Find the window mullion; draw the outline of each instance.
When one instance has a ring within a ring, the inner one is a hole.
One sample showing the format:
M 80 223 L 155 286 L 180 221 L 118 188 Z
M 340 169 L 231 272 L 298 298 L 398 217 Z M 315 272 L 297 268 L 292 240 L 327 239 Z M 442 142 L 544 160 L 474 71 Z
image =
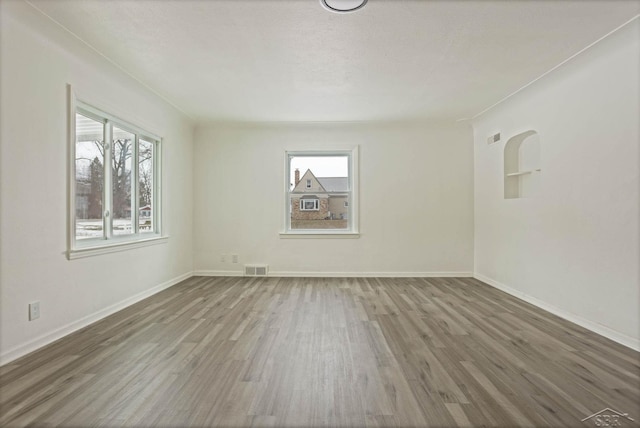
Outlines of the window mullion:
M 139 149 L 139 135 L 135 133 L 135 136 L 131 154 L 132 158 L 131 183 L 131 213 L 133 233 L 139 233 L 139 196 L 138 198 L 139 190 L 139 155 L 138 157 Z
M 153 219 L 152 220 L 152 226 L 155 233 L 162 233 L 162 212 L 161 208 L 162 204 L 162 158 L 163 160 L 162 151 L 162 146 L 158 140 L 153 143 L 152 160 L 152 168 L 153 180 L 152 187 L 151 206 Z
M 104 181 L 103 185 L 104 191 L 104 201 L 103 205 L 104 209 L 103 219 L 104 225 L 104 235 L 105 239 L 111 239 L 113 235 L 112 225 L 113 225 L 112 219 L 113 215 L 112 202 L 113 204 L 112 185 L 112 151 L 113 147 L 112 134 L 112 124 L 110 121 L 106 121 L 105 127 L 104 160 Z
M 290 183 L 291 165 L 292 156 L 286 154 L 285 177 L 285 193 L 286 197 L 285 204 L 285 231 L 289 231 L 291 228 L 291 216 L 294 210 L 292 198 L 292 183 Z M 299 204 L 298 208 L 300 211 L 300 198 L 297 203 Z

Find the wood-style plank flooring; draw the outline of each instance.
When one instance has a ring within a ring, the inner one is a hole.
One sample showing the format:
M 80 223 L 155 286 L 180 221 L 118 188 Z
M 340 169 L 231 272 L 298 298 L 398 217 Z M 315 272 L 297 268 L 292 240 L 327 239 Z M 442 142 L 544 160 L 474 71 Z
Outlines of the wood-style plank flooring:
M 640 419 L 640 354 L 547 313 L 471 278 L 216 278 L 194 277 L 0 368 L 0 427 L 45 426 L 86 427 L 92 426 L 237 427 L 262 426 L 280 427 L 341 426 L 361 427 L 546 426 L 595 426 L 595 421 L 580 422 L 584 418 L 607 407 L 628 414 L 636 422 L 620 419 L 620 426 L 637 426 Z

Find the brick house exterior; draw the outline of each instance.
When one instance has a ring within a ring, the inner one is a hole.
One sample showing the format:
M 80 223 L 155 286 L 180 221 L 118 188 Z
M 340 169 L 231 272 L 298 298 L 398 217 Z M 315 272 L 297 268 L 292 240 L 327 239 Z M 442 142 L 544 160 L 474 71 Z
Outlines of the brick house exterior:
M 297 198 L 293 197 L 292 200 L 292 219 L 301 220 L 321 220 L 329 217 L 329 202 L 327 197 L 321 198 L 304 198 L 306 197 Z M 301 198 L 303 201 L 303 206 L 305 202 L 312 202 L 317 199 L 318 201 L 318 209 L 302 210 L 300 202 Z
M 294 187 L 291 193 L 291 219 L 297 220 L 346 219 L 348 214 L 348 198 L 346 194 L 342 195 L 336 195 L 335 193 L 348 192 L 348 177 L 317 177 L 308 169 L 301 178 L 299 170 L 295 170 L 295 182 Z

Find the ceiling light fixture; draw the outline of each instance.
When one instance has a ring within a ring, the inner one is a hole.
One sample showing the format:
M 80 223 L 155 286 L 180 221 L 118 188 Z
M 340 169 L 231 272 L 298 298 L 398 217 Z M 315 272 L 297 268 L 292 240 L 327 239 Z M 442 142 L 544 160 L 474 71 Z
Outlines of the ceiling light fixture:
M 364 7 L 368 0 L 319 0 L 324 8 L 330 11 L 338 13 L 346 13 L 353 12 Z

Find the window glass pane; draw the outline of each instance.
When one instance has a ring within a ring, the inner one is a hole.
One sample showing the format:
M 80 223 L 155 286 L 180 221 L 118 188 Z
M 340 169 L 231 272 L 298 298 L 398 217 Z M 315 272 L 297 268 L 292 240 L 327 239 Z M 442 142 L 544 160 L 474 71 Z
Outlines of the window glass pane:
M 350 196 L 349 163 L 349 156 L 291 156 L 290 161 L 290 207 L 291 229 L 305 229 L 309 230 L 318 229 L 349 229 L 348 216 L 349 210 L 347 202 Z
M 153 157 L 154 143 L 140 139 L 138 152 L 139 164 L 138 172 L 139 190 L 139 229 L 141 233 L 154 231 L 153 216 Z
M 104 185 L 103 181 L 104 173 L 104 124 L 79 114 L 76 114 L 75 174 L 75 231 L 76 239 L 103 237 L 103 207 Z
M 113 208 L 113 235 L 119 235 L 130 234 L 134 232 L 132 225 L 132 220 L 131 211 L 133 206 L 132 201 L 131 159 L 132 155 L 132 146 L 135 140 L 134 134 L 128 132 L 113 126 L 113 133 L 112 170 Z

